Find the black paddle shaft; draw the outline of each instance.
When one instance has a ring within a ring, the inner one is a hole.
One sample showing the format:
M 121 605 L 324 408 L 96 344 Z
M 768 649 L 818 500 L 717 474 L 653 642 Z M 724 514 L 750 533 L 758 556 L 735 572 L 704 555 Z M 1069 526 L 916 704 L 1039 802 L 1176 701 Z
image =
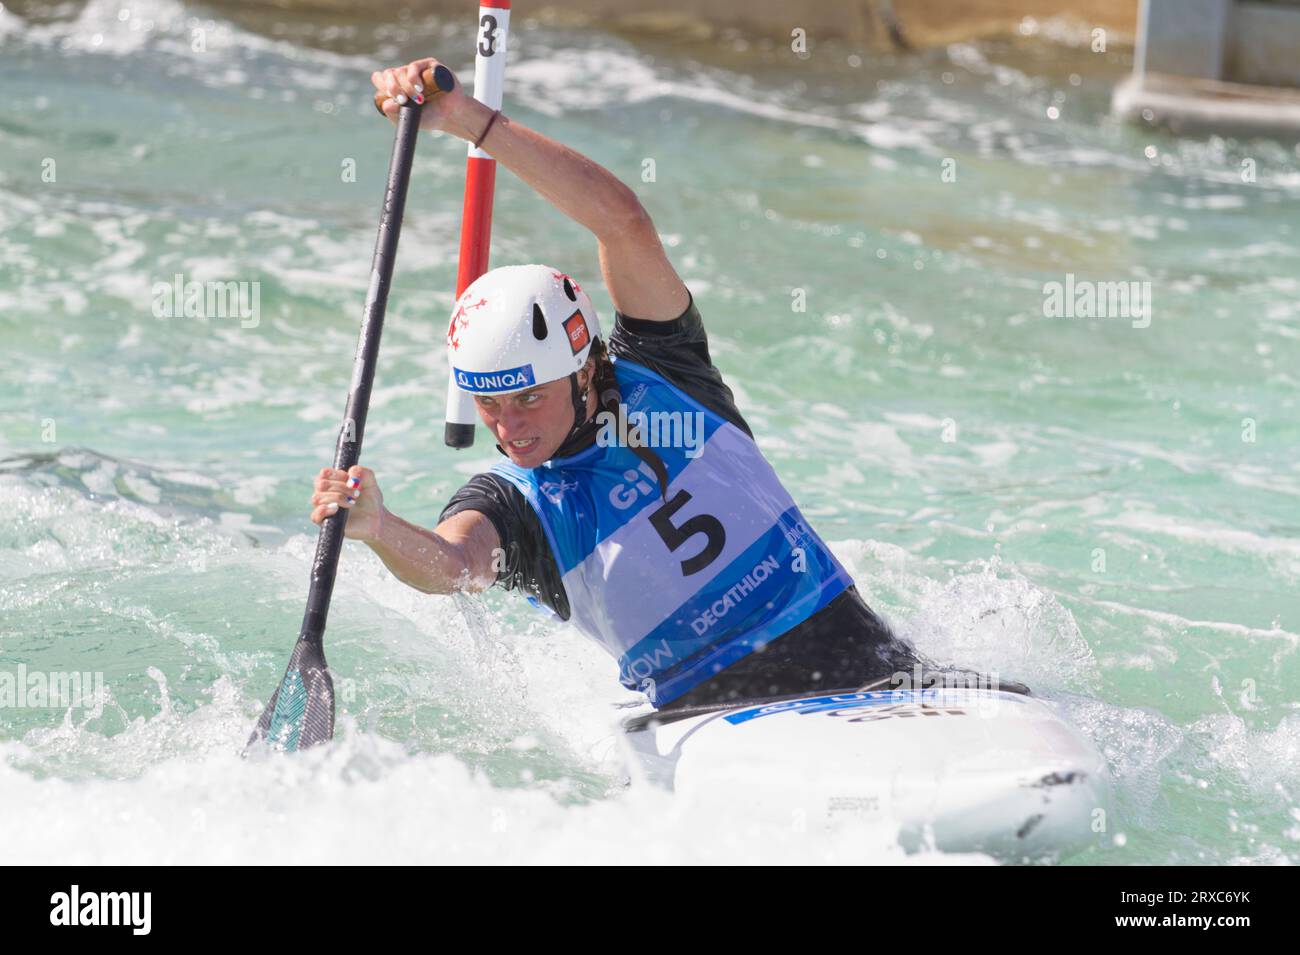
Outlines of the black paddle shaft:
M 263 711 L 244 752 L 259 741 L 270 741 L 285 751 L 294 751 L 331 740 L 334 728 L 334 689 L 323 653 L 323 637 L 349 510 L 341 508 L 321 522 L 303 625 L 282 681 Z M 346 471 L 359 460 L 388 296 L 422 109 L 420 103 L 401 104 L 382 212 L 344 422 L 338 438 L 334 467 Z M 439 65 L 428 80 L 431 96 L 454 90 L 455 82 L 449 70 Z
M 419 127 L 421 106 L 409 101 L 400 110 L 363 317 L 343 424 L 337 442 L 334 468 L 346 471 L 359 461 L 385 314 Z M 345 507 L 322 520 L 312 569 L 310 586 L 300 638 L 318 644 L 322 642 L 348 515 Z

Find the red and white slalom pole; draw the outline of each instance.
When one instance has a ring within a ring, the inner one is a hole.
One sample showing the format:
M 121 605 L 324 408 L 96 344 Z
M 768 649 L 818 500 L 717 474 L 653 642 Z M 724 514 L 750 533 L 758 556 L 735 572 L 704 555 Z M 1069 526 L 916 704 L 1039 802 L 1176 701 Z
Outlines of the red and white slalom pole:
M 496 162 L 488 153 L 470 144 L 468 154 L 456 291 L 457 300 L 469 285 L 488 269 Z M 510 0 L 480 0 L 473 97 L 493 110 L 501 109 L 508 45 Z M 467 448 L 473 445 L 475 424 L 478 419 L 472 397 L 458 388 L 449 369 L 446 409 L 445 443 L 452 448 Z

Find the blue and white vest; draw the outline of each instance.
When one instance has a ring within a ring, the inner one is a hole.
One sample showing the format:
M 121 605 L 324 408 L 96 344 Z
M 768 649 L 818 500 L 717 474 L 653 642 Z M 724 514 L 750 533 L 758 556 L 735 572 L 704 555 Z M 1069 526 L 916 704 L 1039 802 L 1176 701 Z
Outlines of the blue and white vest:
M 618 659 L 622 684 L 646 693 L 656 706 L 664 705 L 803 622 L 852 584 L 850 577 L 807 523 L 751 437 L 646 367 L 621 358 L 613 362 L 630 422 L 641 420 L 648 442 L 665 464 L 670 480 L 665 504 L 652 469 L 622 445 L 597 446 L 528 470 L 502 459 L 491 470 L 517 486 L 537 513 L 562 575 L 574 625 Z

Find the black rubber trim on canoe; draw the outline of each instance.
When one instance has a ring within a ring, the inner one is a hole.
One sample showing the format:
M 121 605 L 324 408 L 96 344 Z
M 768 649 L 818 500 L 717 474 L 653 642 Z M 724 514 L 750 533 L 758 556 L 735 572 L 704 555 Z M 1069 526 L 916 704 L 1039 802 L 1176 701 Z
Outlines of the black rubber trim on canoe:
M 734 710 L 741 710 L 786 701 L 844 695 L 852 695 L 866 692 L 890 690 L 891 675 L 856 688 L 815 691 L 681 707 L 655 711 L 629 720 L 624 724 L 624 731 L 631 732 L 641 730 L 653 723 L 663 725 L 698 716 Z M 1026 685 L 1012 681 L 999 682 L 996 686 L 979 687 L 1028 696 L 1033 695 Z M 957 684 L 951 688 L 964 689 L 965 685 Z M 946 671 L 935 671 L 936 676 Z

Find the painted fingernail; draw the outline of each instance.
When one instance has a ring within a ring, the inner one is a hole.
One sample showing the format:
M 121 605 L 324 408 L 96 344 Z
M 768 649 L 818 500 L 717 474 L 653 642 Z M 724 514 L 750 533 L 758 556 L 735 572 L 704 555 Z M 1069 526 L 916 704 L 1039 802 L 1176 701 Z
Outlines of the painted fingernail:
M 356 499 L 356 498 L 351 496 L 347 498 L 347 501 L 349 505 L 355 503 Z
M 350 476 L 348 481 L 348 485 L 354 488 L 359 487 L 360 483 L 359 478 L 354 476 Z
M 418 93 L 422 93 L 424 88 L 422 84 L 416 83 L 414 86 L 414 90 Z
M 327 512 L 331 514 L 337 512 L 339 505 L 335 502 L 331 502 L 327 507 Z
M 407 103 L 407 97 L 403 94 L 398 94 L 395 98 L 399 105 L 403 105 Z
M 416 94 L 415 99 L 415 103 L 422 105 L 424 102 L 424 96 Z

